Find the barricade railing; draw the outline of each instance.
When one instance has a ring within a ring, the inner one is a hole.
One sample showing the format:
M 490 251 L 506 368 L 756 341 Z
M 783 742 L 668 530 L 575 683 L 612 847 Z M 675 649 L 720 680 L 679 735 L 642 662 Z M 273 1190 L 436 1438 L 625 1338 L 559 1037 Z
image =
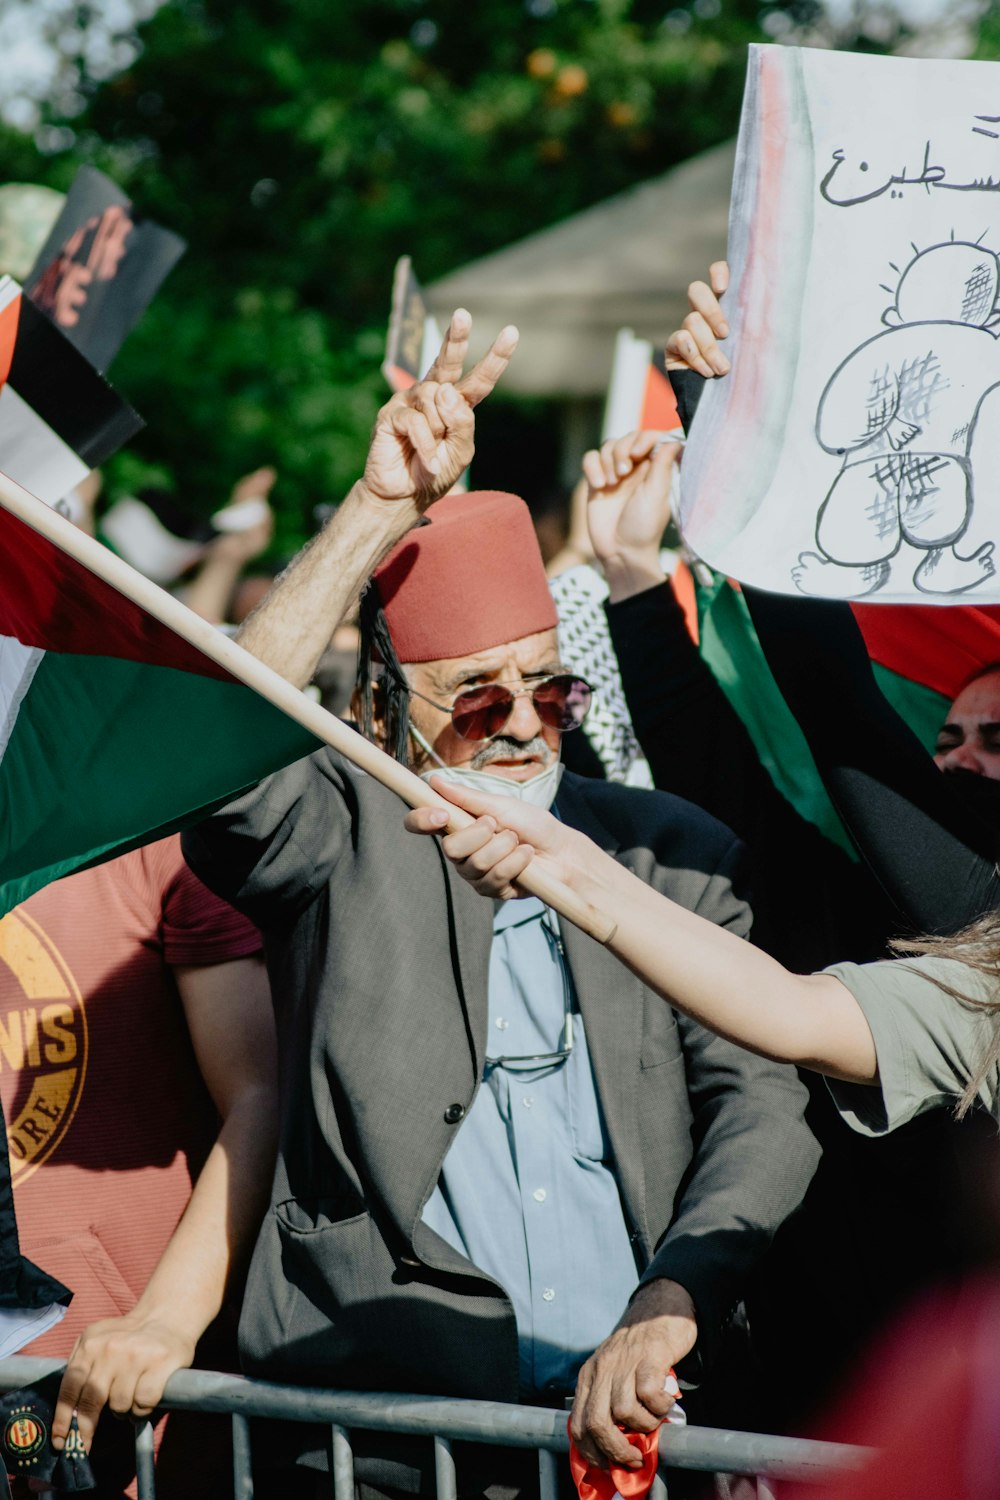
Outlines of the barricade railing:
M 456 1500 L 459 1483 L 451 1445 L 459 1441 L 538 1451 L 540 1500 L 558 1500 L 558 1455 L 568 1452 L 567 1413 L 543 1408 L 452 1398 L 344 1391 L 284 1385 L 215 1372 L 190 1370 L 177 1372 L 167 1384 L 160 1410 L 229 1414 L 232 1420 L 234 1500 L 254 1500 L 249 1419 L 260 1418 L 322 1424 L 331 1430 L 332 1476 L 331 1500 L 355 1500 L 352 1432 L 387 1433 L 426 1437 L 433 1445 L 438 1500 Z M 660 1472 L 650 1500 L 667 1500 L 667 1471 L 672 1467 L 711 1473 L 748 1475 L 756 1479 L 758 1500 L 771 1500 L 773 1481 L 794 1480 L 822 1485 L 868 1461 L 871 1450 L 839 1444 L 704 1427 L 663 1427 L 660 1437 Z M 0 1392 L 20 1388 L 65 1368 L 60 1360 L 16 1356 L 0 1361 Z M 155 1500 L 154 1420 L 135 1422 L 136 1465 L 138 1500 Z

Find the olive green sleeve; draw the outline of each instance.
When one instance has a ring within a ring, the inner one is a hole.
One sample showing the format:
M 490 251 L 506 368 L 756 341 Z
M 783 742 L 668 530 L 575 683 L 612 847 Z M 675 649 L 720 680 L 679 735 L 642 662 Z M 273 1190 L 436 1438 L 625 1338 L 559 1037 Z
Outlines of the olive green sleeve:
M 943 1104 L 954 1105 L 979 1067 L 1000 1019 L 1000 1014 L 952 997 L 936 981 L 941 981 L 969 996 L 969 1002 L 1000 1001 L 1000 992 L 983 975 L 954 960 L 927 956 L 859 965 L 844 962 L 826 969 L 849 989 L 863 1011 L 876 1045 L 880 1083 L 874 1087 L 827 1081 L 840 1115 L 855 1131 L 873 1136 L 885 1134 L 922 1112 Z M 979 1090 L 980 1100 L 994 1115 L 997 1111 L 998 1069 L 994 1065 Z

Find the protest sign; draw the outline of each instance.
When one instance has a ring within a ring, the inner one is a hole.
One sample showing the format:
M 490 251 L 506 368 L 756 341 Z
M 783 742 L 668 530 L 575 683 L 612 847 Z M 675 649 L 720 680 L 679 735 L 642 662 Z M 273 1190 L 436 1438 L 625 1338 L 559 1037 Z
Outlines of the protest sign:
M 98 370 L 105 371 L 187 245 L 178 235 L 139 215 L 118 186 L 94 168 L 81 167 L 62 208 L 25 282 L 25 293 L 43 310 Z
M 617 335 L 612 372 L 604 413 L 602 441 L 618 438 L 636 430 L 672 431 L 680 428 L 676 402 L 667 374 L 663 350 L 648 341 L 637 338 L 631 329 L 622 328 Z
M 732 279 L 725 301 L 733 373 L 709 384 L 685 458 L 681 521 L 688 545 L 720 571 L 778 592 L 923 603 L 1000 601 L 995 548 L 1000 539 L 1000 68 L 996 64 L 871 56 L 779 47 L 751 47 L 729 223 Z
M 50 504 L 57 503 L 76 485 L 140 430 L 144 421 L 114 390 L 64 335 L 26 296 L 11 277 L 2 277 L 0 287 L 0 470 Z
M 441 333 L 435 319 L 429 311 L 408 255 L 397 260 L 394 277 L 392 302 L 385 357 L 381 368 L 392 391 L 405 390 L 422 378 L 433 362 L 441 345 Z

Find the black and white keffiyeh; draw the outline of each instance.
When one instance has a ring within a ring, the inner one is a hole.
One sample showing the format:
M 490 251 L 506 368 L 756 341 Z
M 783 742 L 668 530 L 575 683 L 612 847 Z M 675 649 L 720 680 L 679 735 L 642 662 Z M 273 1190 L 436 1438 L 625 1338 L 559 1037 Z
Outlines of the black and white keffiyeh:
M 604 766 L 607 780 L 649 789 L 653 784 L 649 767 L 640 749 L 628 711 L 623 686 L 603 605 L 609 593 L 605 579 L 590 565 L 582 565 L 570 569 L 549 580 L 558 615 L 560 650 L 564 666 L 587 679 L 593 690 L 593 702 L 583 729 Z

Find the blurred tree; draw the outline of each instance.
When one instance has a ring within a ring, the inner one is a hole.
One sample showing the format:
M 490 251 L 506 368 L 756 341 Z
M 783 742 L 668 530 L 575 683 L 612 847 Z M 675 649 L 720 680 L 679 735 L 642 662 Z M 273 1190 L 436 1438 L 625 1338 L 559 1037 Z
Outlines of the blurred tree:
M 235 476 L 264 462 L 279 468 L 280 545 L 290 547 L 309 531 L 312 505 L 339 497 L 356 473 L 383 388 L 378 369 L 395 257 L 409 251 L 424 281 L 575 211 L 733 134 L 737 124 L 748 41 L 784 38 L 825 26 L 824 42 L 863 39 L 855 19 L 833 34 L 817 0 L 760 6 L 759 0 L 694 0 L 666 11 L 660 0 L 317 0 L 170 0 L 138 29 L 138 55 L 110 81 L 93 78 L 86 46 L 62 43 L 63 57 L 75 60 L 76 79 L 60 78 L 60 97 L 83 101 L 74 117 L 50 109 L 39 136 L 49 153 L 30 160 L 25 137 L 0 132 L 0 180 L 21 176 L 63 187 L 79 160 L 90 160 L 114 176 L 146 212 L 187 236 L 191 248 L 115 364 L 114 377 L 151 424 L 118 471 L 130 480 L 145 462 L 167 470 L 194 505 L 212 509 Z M 891 47 L 906 35 L 897 13 L 883 8 L 892 25 L 870 44 Z M 86 29 L 92 7 L 67 6 L 65 25 Z

